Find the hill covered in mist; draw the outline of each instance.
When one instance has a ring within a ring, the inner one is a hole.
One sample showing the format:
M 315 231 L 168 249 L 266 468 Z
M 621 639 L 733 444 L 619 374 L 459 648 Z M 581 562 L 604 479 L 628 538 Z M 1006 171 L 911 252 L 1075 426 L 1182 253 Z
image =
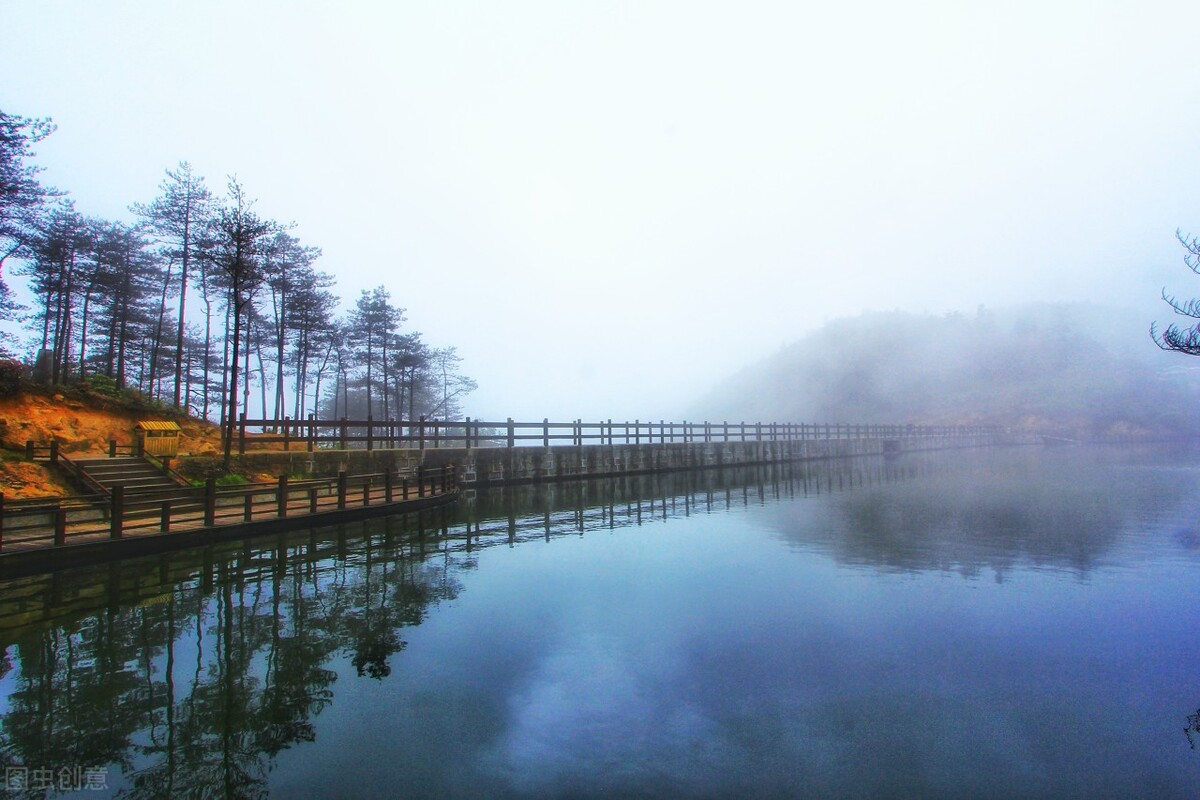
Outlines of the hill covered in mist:
M 1148 320 L 1126 311 L 1076 304 L 1035 304 L 1018 307 L 939 316 L 899 312 L 873 312 L 832 322 L 726 380 L 693 406 L 696 418 L 735 420 L 943 424 L 994 424 L 1081 437 L 1175 435 L 1200 431 L 1200 361 L 1158 350 L 1147 334 Z

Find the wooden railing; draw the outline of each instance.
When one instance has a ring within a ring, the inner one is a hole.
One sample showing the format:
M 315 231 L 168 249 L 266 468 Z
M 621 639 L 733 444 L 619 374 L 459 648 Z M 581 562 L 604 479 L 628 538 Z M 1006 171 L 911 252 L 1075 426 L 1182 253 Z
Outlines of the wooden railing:
M 147 462 L 156 467 L 165 475 L 166 475 L 182 485 L 186 485 L 189 481 L 186 477 L 174 470 L 171 466 L 172 457 L 168 456 L 158 456 L 144 451 L 140 454 Z
M 51 463 L 55 464 L 89 492 L 99 495 L 107 496 L 108 490 L 91 476 L 78 464 L 62 454 L 56 454 Z
M 875 438 L 894 439 L 909 437 L 963 437 L 998 432 L 996 426 L 941 426 L 826 423 L 699 422 L 603 421 L 537 422 L 466 420 L 454 421 L 420 418 L 416 420 L 320 420 L 312 416 L 305 420 L 273 420 L 247 419 L 243 414 L 233 432 L 238 454 L 259 447 L 308 450 L 323 449 L 418 449 L 535 446 L 558 446 L 714 442 L 800 441 Z
M 261 519 L 297 516 L 445 494 L 455 489 L 455 470 L 452 464 L 439 468 L 420 468 L 408 473 L 385 472 L 352 475 L 342 472 L 337 477 L 294 481 L 283 475 L 276 482 L 220 487 L 211 479 L 202 486 L 173 489 L 128 489 L 114 485 L 107 494 L 98 493 L 66 498 L 7 500 L 0 493 L 0 552 L 58 546 L 83 541 L 120 538 L 137 533 L 160 533 Z

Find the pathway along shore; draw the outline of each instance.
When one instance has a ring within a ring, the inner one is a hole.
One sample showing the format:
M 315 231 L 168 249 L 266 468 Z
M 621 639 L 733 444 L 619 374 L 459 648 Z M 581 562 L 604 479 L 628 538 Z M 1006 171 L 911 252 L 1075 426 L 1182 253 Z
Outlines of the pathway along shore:
M 0 511 L 0 579 L 120 557 L 131 557 L 246 537 L 417 511 L 454 502 L 459 494 L 451 468 L 422 470 L 419 477 L 395 478 L 389 473 L 350 476 L 343 473 L 336 478 L 217 488 L 210 482 L 208 486 L 167 491 L 129 492 L 115 490 L 108 496 L 96 495 L 48 500 L 8 501 Z

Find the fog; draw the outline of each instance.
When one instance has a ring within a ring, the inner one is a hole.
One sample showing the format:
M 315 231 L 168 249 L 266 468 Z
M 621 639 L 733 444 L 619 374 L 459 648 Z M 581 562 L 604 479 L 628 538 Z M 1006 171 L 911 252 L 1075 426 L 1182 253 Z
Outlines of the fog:
M 1195 3 L 856 4 L 548 3 L 484 4 L 41 2 L 4 5 L 5 73 L 0 108 L 9 113 L 53 117 L 59 130 L 37 148 L 45 182 L 69 190 L 81 212 L 128 220 L 128 204 L 152 200 L 165 169 L 187 159 L 216 191 L 236 172 L 263 214 L 297 223 L 296 236 L 325 250 L 319 267 L 336 275 L 342 299 L 383 283 L 431 343 L 457 346 L 480 389 L 464 405 L 473 418 L 679 418 L 719 381 L 832 320 L 874 309 L 937 314 L 1037 300 L 1122 304 L 1149 319 L 1167 317 L 1157 294 L 1164 285 L 1187 297 L 1200 285 L 1182 266 L 1175 228 L 1200 230 L 1199 70 L 1191 41 L 1200 13 Z
M 930 315 L 898 311 L 869 313 L 833 321 L 765 359 L 730 376 L 689 410 L 689 419 L 853 421 L 859 423 L 904 422 L 941 425 L 985 424 L 1034 432 L 1074 441 L 1135 437 L 1169 438 L 1197 433 L 1195 409 L 1200 396 L 1200 373 L 1178 354 L 1165 354 L 1153 344 L 1136 310 L 1079 303 L 1032 303 L 994 309 L 982 307 L 971 314 Z

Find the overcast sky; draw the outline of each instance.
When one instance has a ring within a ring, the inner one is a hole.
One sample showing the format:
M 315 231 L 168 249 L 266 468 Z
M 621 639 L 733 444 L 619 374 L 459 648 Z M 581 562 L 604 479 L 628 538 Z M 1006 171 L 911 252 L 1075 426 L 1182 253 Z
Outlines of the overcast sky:
M 1039 299 L 1123 303 L 1157 315 L 1164 283 L 1184 294 L 1200 289 L 1180 262 L 1174 229 L 1200 230 L 1200 68 L 1193 37 L 1200 28 L 1200 2 L 535 3 L 69 2 L 0 0 L 4 44 L 0 110 L 26 116 L 52 116 L 59 130 L 38 148 L 45 182 L 69 190 L 82 213 L 129 220 L 128 204 L 152 200 L 166 168 L 187 159 L 217 192 L 235 172 L 264 215 L 296 223 L 300 240 L 325 250 L 319 267 L 336 275 L 345 302 L 382 283 L 431 345 L 457 345 L 480 389 L 465 405 L 474 418 L 676 418 L 716 381 L 833 318 L 881 308 L 941 313 Z

